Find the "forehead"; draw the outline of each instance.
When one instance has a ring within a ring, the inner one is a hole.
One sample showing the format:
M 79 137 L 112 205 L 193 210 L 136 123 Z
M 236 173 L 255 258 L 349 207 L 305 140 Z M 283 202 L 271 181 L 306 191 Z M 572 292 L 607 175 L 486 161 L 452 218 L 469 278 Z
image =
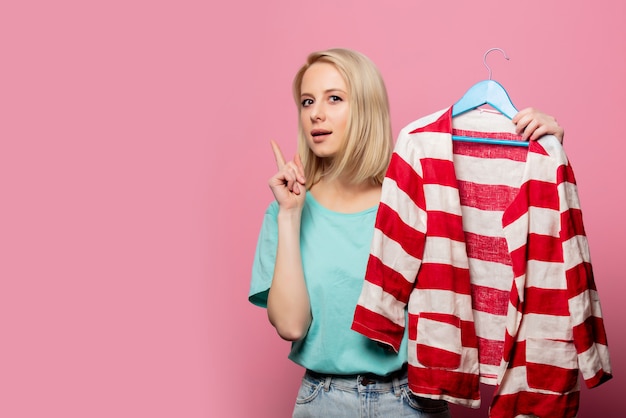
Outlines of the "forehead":
M 347 86 L 343 77 L 334 65 L 326 62 L 316 62 L 309 67 L 304 73 L 301 84 L 301 93 L 308 93 L 321 92 L 331 90 L 339 90 L 347 92 Z

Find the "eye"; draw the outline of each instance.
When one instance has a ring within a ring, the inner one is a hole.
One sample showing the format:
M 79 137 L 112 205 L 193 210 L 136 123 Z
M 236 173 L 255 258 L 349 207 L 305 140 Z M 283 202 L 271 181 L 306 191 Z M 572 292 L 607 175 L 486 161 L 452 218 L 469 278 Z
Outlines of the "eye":
M 302 107 L 306 107 L 310 106 L 313 102 L 313 100 L 308 98 L 303 100 L 302 101 L 301 103 Z
M 340 97 L 336 95 L 331 95 L 333 96 L 329 96 L 331 97 L 329 98 L 331 102 L 339 102 L 344 100 Z

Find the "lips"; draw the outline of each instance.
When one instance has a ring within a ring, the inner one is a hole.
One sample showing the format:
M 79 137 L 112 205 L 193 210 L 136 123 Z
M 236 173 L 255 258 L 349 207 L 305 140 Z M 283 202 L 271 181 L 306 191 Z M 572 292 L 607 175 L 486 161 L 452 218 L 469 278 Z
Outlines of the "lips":
M 317 142 L 321 141 L 324 137 L 332 133 L 332 131 L 320 129 L 316 129 L 311 131 L 311 135 L 314 141 Z
M 332 131 L 324 130 L 320 129 L 316 129 L 311 131 L 311 135 L 315 137 L 315 136 L 326 135 L 332 133 Z

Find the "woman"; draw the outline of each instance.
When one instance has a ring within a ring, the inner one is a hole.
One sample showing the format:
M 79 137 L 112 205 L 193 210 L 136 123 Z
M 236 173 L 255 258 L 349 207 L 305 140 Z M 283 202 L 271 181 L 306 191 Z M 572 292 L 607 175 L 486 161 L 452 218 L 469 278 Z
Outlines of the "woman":
M 277 144 L 271 142 L 279 171 L 268 181 L 275 198 L 266 212 L 255 255 L 249 300 L 253 303 L 267 308 L 269 320 L 282 338 L 293 342 L 289 358 L 306 369 L 296 401 L 293 417 L 352 417 L 375 416 L 406 417 L 450 417 L 446 401 L 419 398 L 408 391 L 406 369 L 406 334 L 398 354 L 390 352 L 350 329 L 356 304 L 362 287 L 382 184 L 393 146 L 387 93 L 379 71 L 367 57 L 355 51 L 344 49 L 331 49 L 310 54 L 305 65 L 297 73 L 293 83 L 294 97 L 299 109 L 299 152 L 292 161 L 286 162 Z M 534 140 L 547 133 L 556 135 L 562 142 L 563 131 L 555 119 L 529 107 L 512 119 L 525 139 Z

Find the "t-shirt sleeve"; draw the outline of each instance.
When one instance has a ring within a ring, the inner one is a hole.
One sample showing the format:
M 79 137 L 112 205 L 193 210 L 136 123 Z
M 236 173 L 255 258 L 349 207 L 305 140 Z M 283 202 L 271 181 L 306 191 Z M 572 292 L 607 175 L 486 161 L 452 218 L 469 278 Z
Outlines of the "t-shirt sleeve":
M 278 206 L 275 201 L 270 204 L 265 213 L 258 239 L 253 262 L 249 294 L 248 298 L 251 303 L 258 306 L 266 308 L 268 294 L 272 281 L 276 257 L 278 235 L 277 220 Z

